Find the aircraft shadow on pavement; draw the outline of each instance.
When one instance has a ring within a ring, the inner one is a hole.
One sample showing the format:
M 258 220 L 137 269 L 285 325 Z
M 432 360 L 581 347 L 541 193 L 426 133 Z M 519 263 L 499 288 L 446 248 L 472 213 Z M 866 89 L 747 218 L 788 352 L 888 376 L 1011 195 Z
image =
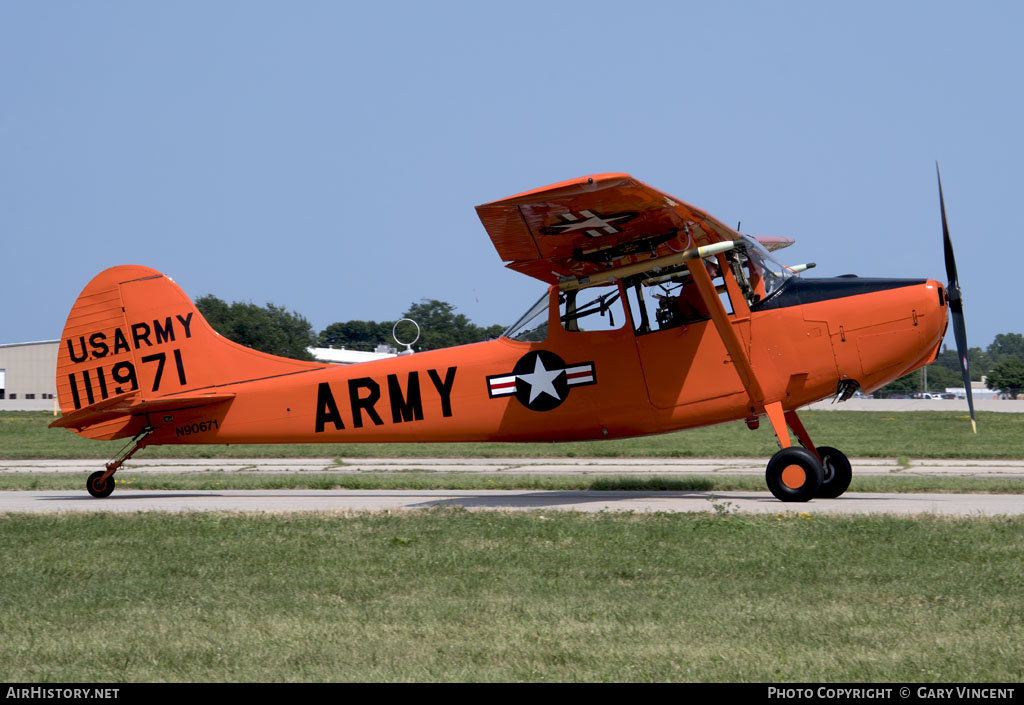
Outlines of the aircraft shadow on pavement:
M 706 499 L 709 512 L 713 510 L 712 503 L 722 499 L 728 499 L 727 495 L 715 494 L 703 491 L 542 491 L 542 492 L 492 496 L 468 495 L 464 497 L 446 497 L 410 505 L 409 508 L 443 507 L 459 506 L 466 508 L 500 508 L 504 507 L 517 509 L 532 508 L 560 507 L 567 505 L 584 505 L 623 501 L 639 501 L 677 499 Z M 766 494 L 764 501 L 778 502 Z
M 704 509 L 715 512 L 715 505 L 738 500 L 759 505 L 777 506 L 779 511 L 800 511 L 801 507 L 824 503 L 841 503 L 853 500 L 875 502 L 914 501 L 934 502 L 933 498 L 910 498 L 904 495 L 864 497 L 857 495 L 832 499 L 815 499 L 808 503 L 781 503 L 766 492 L 756 495 L 722 492 L 699 491 L 545 491 L 512 495 L 486 496 L 445 497 L 410 505 L 407 508 L 447 507 L 482 508 L 504 508 L 517 509 L 563 507 L 567 505 L 582 505 L 632 501 L 687 499 L 695 502 L 684 507 L 689 511 Z M 657 511 L 661 509 L 655 503 L 642 508 L 643 511 Z M 665 511 L 678 511 L 678 505 L 664 506 Z

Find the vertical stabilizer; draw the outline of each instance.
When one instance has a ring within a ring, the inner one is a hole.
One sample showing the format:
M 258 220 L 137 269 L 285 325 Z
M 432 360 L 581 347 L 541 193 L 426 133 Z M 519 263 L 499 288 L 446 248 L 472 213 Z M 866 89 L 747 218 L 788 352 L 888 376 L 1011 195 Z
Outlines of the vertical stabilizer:
M 183 291 L 171 279 L 150 268 L 126 264 L 103 271 L 86 286 L 70 311 L 61 339 L 56 374 L 59 403 L 63 414 L 94 408 L 124 407 L 158 399 L 217 393 L 218 389 L 232 383 L 323 368 L 322 364 L 276 357 L 233 343 L 214 331 Z

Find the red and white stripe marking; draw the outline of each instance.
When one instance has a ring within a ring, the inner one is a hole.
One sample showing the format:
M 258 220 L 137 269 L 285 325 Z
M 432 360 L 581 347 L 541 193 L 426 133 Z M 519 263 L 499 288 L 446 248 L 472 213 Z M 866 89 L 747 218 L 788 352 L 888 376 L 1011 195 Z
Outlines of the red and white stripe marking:
M 568 385 L 573 385 L 590 383 L 594 382 L 594 368 L 592 363 L 584 364 L 565 368 Z
M 570 386 L 595 383 L 593 362 L 564 368 L 567 382 Z M 508 375 L 489 377 L 488 381 L 489 393 L 491 398 L 502 396 L 511 395 L 516 392 L 516 385 L 517 375 L 512 374 Z
M 506 376 L 488 378 L 490 395 L 492 397 L 514 394 L 516 390 L 516 375 L 510 375 Z

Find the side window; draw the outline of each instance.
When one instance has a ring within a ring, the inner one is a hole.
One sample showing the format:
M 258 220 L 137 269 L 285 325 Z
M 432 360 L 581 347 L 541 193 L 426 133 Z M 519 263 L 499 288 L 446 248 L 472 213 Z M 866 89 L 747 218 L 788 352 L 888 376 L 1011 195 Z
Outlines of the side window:
M 625 312 L 620 297 L 620 290 L 617 285 L 611 285 L 561 292 L 559 296 L 560 308 L 560 319 L 565 330 L 571 332 L 585 332 L 619 330 L 624 327 L 626 319 Z
M 629 279 L 626 284 L 632 317 L 638 335 L 679 327 L 710 319 L 710 311 L 688 269 L 680 268 L 676 271 L 667 273 L 649 272 Z M 705 265 L 727 314 L 733 314 L 733 309 L 718 262 L 713 259 L 705 260 Z

